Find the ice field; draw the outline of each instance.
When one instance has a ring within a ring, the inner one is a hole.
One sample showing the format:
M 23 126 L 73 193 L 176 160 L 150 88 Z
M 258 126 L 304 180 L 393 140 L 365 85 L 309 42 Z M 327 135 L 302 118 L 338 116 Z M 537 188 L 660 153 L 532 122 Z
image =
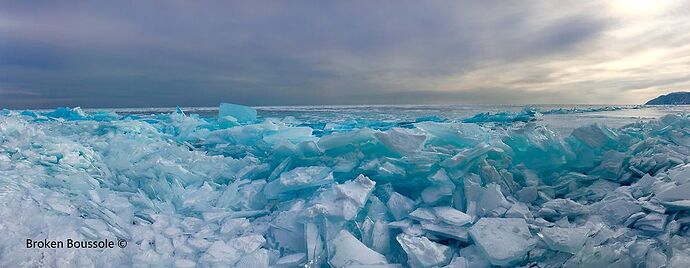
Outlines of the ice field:
M 678 106 L 382 106 L 248 107 L 231 104 L 208 108 L 93 109 L 65 108 L 42 111 L 0 111 L 0 267 L 111 267 L 134 266 L 173 267 L 486 267 L 494 266 L 547 267 L 690 267 L 690 127 L 689 108 Z M 128 246 L 104 249 L 27 249 L 25 240 L 125 240 Z

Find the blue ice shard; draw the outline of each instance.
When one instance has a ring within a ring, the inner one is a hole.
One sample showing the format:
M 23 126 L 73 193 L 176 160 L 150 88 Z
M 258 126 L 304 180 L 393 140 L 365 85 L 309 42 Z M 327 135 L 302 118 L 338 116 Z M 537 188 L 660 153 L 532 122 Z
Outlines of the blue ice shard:
M 280 175 L 280 177 L 268 183 L 264 189 L 264 194 L 270 198 L 277 197 L 279 194 L 314 187 L 331 183 L 333 179 L 331 168 L 318 166 L 311 166 L 309 167 L 299 167 L 291 170 Z
M 241 105 L 235 104 L 225 103 L 221 103 L 219 108 L 218 119 L 226 121 L 235 121 L 240 123 L 244 123 L 254 121 L 257 119 L 257 111 L 253 108 Z

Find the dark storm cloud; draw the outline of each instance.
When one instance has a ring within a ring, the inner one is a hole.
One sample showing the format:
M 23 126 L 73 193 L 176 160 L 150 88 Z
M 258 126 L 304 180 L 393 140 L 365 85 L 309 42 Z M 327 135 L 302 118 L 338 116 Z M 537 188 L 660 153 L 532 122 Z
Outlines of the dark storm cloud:
M 605 14 L 579 2 L 563 1 L 556 5 L 543 1 L 490 1 L 122 1 L 42 3 L 31 1 L 13 1 L 0 3 L 0 107 L 21 108 L 62 106 L 105 107 L 158 106 L 214 106 L 221 102 L 234 102 L 255 105 L 476 102 L 553 102 L 554 98 L 574 96 L 557 92 L 543 98 L 518 86 L 484 84 L 493 76 L 503 75 L 502 71 L 484 72 L 498 66 L 577 54 L 592 48 L 595 42 L 615 21 Z M 511 71 L 516 80 L 551 83 L 550 69 L 545 69 L 546 76 Z M 470 74 L 483 73 L 478 79 Z

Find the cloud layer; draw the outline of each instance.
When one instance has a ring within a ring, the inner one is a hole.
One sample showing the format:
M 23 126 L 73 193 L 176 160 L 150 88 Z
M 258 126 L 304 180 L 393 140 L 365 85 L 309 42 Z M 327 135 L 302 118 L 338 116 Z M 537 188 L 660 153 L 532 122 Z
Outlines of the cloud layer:
M 440 103 L 640 103 L 661 93 L 690 88 L 690 6 L 682 1 L 623 0 L 615 1 L 488 1 L 231 1 L 108 1 L 104 3 L 64 2 L 54 4 L 31 1 L 9 1 L 0 4 L 0 107 L 33 108 L 62 106 L 103 107 L 169 106 L 216 106 L 220 101 L 259 105 Z

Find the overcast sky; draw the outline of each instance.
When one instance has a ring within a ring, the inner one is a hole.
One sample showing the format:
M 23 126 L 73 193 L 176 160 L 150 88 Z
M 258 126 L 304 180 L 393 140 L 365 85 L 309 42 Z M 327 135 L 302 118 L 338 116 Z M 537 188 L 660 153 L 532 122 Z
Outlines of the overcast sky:
M 276 1 L 181 1 L 54 1 L 60 4 L 40 1 L 0 1 L 0 108 L 49 108 L 59 106 L 104 107 L 214 106 L 223 101 L 254 105 L 486 103 L 538 104 L 542 103 L 639 104 L 662 93 L 690 89 L 690 1 L 651 0 L 565 1 Z

